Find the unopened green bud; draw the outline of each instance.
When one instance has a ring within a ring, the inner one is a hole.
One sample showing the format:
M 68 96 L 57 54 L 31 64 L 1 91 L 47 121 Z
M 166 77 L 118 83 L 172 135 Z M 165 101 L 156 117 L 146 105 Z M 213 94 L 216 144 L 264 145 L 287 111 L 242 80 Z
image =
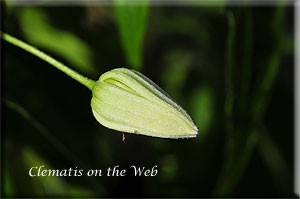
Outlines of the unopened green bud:
M 112 70 L 101 75 L 98 81 L 96 82 L 87 78 L 46 54 L 32 46 L 8 34 L 0 32 L 0 37 L 8 42 L 17 46 L 29 52 L 47 62 L 83 85 L 92 90 L 93 94 L 91 104 L 93 113 L 97 120 L 103 125 L 109 128 L 123 132 L 133 133 L 165 138 L 185 138 L 196 137 L 198 130 L 190 117 L 183 108 L 178 105 L 161 89 L 149 79 L 137 71 L 121 68 Z
M 191 118 L 184 109 L 174 102 L 169 95 L 164 92 L 161 88 L 142 74 L 136 71 L 123 68 L 119 68 L 107 72 L 101 75 L 92 90 L 93 94 L 91 102 L 92 110 L 95 117 L 99 123 L 108 128 L 123 132 L 147 135 L 149 136 L 167 138 L 187 138 L 196 137 L 198 130 Z

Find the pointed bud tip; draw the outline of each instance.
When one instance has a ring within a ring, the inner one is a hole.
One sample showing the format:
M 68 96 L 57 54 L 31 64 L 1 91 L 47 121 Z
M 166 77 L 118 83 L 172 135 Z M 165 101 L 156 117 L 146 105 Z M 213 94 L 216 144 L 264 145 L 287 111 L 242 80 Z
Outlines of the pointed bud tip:
M 198 133 L 198 129 L 197 131 L 191 131 L 189 134 L 191 135 L 187 137 L 189 138 L 193 138 L 197 137 Z

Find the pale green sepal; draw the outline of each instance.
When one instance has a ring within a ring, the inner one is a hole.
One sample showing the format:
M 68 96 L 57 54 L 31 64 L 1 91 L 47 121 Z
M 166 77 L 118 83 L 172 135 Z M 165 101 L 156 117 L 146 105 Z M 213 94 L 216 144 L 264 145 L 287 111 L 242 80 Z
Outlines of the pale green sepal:
M 183 108 L 176 104 L 174 100 L 153 82 L 142 74 L 136 71 L 124 68 L 119 68 L 107 72 L 102 75 L 96 83 L 92 91 L 93 95 L 91 103 L 93 113 L 98 122 L 108 128 L 123 132 L 147 135 L 149 136 L 165 138 L 187 138 L 196 137 L 198 130 L 191 118 Z

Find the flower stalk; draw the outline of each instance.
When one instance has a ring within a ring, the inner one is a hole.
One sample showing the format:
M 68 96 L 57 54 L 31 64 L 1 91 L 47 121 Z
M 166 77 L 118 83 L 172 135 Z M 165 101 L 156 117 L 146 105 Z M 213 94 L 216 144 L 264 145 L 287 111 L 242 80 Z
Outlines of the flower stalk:
M 98 82 L 87 78 L 58 61 L 43 52 L 32 46 L 23 42 L 8 34 L 2 33 L 1 35 L 4 40 L 19 47 L 44 60 L 91 90 L 93 96 L 91 102 L 92 112 L 98 122 L 108 128 L 123 132 L 131 133 L 163 138 L 189 138 L 196 137 L 198 130 L 188 113 L 179 105 L 164 91 L 157 85 L 145 76 L 137 71 L 124 68 L 116 68 L 101 75 Z
M 92 90 L 93 87 L 95 83 L 95 81 L 88 78 L 73 70 L 62 63 L 51 57 L 43 52 L 32 46 L 8 34 L 3 32 L 1 32 L 1 37 L 6 41 L 16 46 L 21 48 L 26 51 L 34 55 L 47 62 L 66 74 L 67 75 L 77 81 L 91 90 Z

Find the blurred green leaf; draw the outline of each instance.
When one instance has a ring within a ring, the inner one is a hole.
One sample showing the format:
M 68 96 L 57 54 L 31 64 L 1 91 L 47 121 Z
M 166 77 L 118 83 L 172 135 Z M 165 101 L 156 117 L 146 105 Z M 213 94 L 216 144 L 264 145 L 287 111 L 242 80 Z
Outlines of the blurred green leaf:
M 64 195 L 65 193 L 66 185 L 62 180 L 60 177 L 52 176 L 38 176 L 40 177 L 36 177 L 32 178 L 32 182 L 37 195 L 43 195 L 44 192 L 53 194 L 58 195 Z M 30 148 L 25 148 L 23 151 L 24 161 L 26 165 L 28 170 L 33 167 L 38 167 L 42 165 L 44 165 L 43 169 L 52 169 L 50 165 Z
M 182 88 L 183 87 L 188 74 L 188 71 L 191 58 L 191 53 L 183 50 L 172 50 L 172 51 L 166 54 L 164 62 L 165 68 L 163 72 L 161 77 L 163 82 L 164 87 L 176 100 Z
M 57 29 L 51 25 L 47 16 L 41 9 L 35 8 L 29 7 L 31 8 L 26 7 L 21 10 L 19 17 L 21 27 L 28 41 L 33 44 L 50 51 L 51 52 L 66 59 L 75 68 L 83 72 L 90 74 L 94 73 L 95 69 L 92 65 L 91 56 L 91 52 L 87 44 L 82 40 L 77 37 L 72 33 Z
M 147 21 L 149 1 L 145 0 L 140 2 L 139 5 L 135 5 L 131 6 L 126 4 L 127 1 L 121 0 L 115 0 L 115 12 L 116 20 L 120 34 L 121 39 L 125 53 L 126 58 L 129 65 L 133 68 L 139 70 L 142 68 L 143 62 L 143 44 L 145 33 Z
M 37 177 L 31 178 L 37 195 L 45 195 L 42 193 L 47 192 L 45 193 L 49 194 L 57 196 L 61 195 L 65 196 L 84 197 L 93 197 L 93 193 L 91 191 L 84 188 L 70 185 L 61 177 L 53 176 L 41 176 Z M 28 170 L 32 167 L 38 167 L 42 165 L 44 165 L 45 166 L 41 169 L 55 169 L 34 151 L 30 148 L 25 148 L 23 151 L 24 161 L 26 165 Z M 67 169 L 69 168 L 64 168 Z
M 191 100 L 190 105 L 191 103 L 191 114 L 193 119 L 194 117 L 194 121 L 198 127 L 199 131 L 199 137 L 202 137 L 206 135 L 209 130 L 210 127 L 213 119 L 214 107 L 214 100 L 213 91 L 208 87 L 202 87 L 198 89 L 192 94 L 190 101 Z
M 90 198 L 94 197 L 94 196 L 93 192 L 84 188 L 76 186 L 70 186 L 68 189 L 68 193 L 70 197 L 79 197 Z
M 188 1 L 183 1 L 188 4 L 189 3 L 193 3 L 194 5 L 203 6 L 204 8 L 209 10 L 222 9 L 225 7 L 226 3 L 227 0 L 214 0 L 208 1 L 198 0 L 194 1 L 196 0 L 186 0 Z

